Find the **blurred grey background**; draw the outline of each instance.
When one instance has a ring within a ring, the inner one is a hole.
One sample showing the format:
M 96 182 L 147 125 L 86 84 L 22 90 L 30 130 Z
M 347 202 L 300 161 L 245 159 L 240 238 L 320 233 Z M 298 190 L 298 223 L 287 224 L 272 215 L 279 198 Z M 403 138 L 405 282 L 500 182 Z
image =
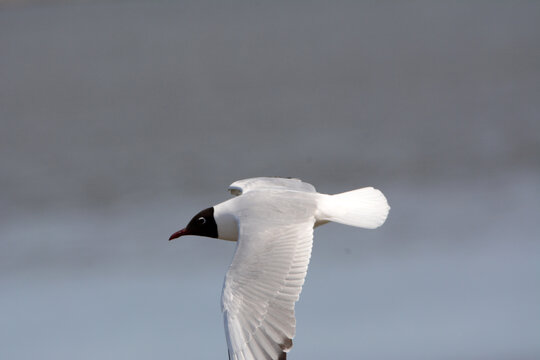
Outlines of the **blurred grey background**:
M 4 1 L 0 3 L 0 326 L 0 359 L 227 359 L 220 307 L 221 284 L 234 250 L 233 243 L 193 237 L 170 243 L 166 240 L 199 210 L 227 199 L 226 186 L 239 178 L 268 175 L 295 176 L 314 184 L 320 192 L 335 193 L 369 185 L 382 189 L 393 206 L 387 223 L 375 232 L 330 224 L 317 230 L 310 271 L 297 310 L 298 328 L 290 359 L 540 359 L 540 1 L 406 2 L 369 2 L 128 1 L 107 2 L 77 1 Z

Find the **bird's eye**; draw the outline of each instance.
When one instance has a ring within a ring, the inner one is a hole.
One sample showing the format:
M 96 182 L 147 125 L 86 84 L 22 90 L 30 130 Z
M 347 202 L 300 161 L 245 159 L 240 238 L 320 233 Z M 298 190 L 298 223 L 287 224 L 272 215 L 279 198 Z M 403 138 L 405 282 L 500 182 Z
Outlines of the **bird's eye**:
M 197 220 L 197 222 L 201 225 L 202 225 L 206 223 L 206 219 L 203 217 L 199 217 Z

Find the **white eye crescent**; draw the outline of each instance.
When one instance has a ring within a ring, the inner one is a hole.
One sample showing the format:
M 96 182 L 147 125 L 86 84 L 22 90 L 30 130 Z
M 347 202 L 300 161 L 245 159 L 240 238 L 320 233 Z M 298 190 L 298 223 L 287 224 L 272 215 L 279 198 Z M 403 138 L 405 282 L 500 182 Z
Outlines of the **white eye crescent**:
M 206 219 L 204 217 L 200 217 L 197 219 L 198 223 L 202 225 L 206 223 Z

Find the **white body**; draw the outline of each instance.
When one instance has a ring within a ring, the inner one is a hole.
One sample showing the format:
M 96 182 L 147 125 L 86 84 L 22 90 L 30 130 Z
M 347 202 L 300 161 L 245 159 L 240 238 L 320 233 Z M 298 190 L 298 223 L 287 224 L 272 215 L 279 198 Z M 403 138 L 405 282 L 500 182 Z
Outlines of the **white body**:
M 368 229 L 376 229 L 384 223 L 388 215 L 390 208 L 386 199 L 382 192 L 371 187 L 367 187 L 335 195 L 330 195 L 317 193 L 312 185 L 302 182 L 302 186 L 297 189 L 287 187 L 267 186 L 264 180 L 268 179 L 270 181 L 285 180 L 293 182 L 300 182 L 296 179 L 266 178 L 254 178 L 235 182 L 229 187 L 229 191 L 236 196 L 250 192 L 252 196 L 248 198 L 244 197 L 236 197 L 214 206 L 214 217 L 220 231 L 218 237 L 223 240 L 238 241 L 238 218 L 242 209 L 249 211 L 259 204 L 272 200 L 272 194 L 279 192 L 285 192 L 287 198 L 281 203 L 276 204 L 285 211 L 288 201 L 310 201 L 310 209 L 312 210 L 316 225 L 321 225 L 330 221 Z M 244 181 L 251 185 L 243 190 L 239 190 Z M 260 180 L 257 185 L 253 184 L 254 180 Z
M 214 206 L 214 215 L 220 239 L 238 241 L 237 249 L 225 280 L 222 296 L 222 306 L 230 360 L 286 359 L 286 353 L 290 350 L 295 332 L 294 304 L 298 300 L 306 274 L 311 252 L 314 227 L 331 221 L 364 228 L 373 229 L 383 224 L 390 208 L 383 193 L 370 187 L 335 195 L 318 194 L 313 186 L 296 179 L 270 178 L 254 178 L 234 182 L 229 189 L 232 194 L 241 195 Z

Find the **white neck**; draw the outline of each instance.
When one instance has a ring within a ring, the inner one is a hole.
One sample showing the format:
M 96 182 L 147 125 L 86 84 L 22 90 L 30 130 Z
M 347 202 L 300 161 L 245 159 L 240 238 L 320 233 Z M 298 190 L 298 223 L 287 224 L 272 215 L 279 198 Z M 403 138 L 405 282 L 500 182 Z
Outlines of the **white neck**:
M 232 211 L 231 206 L 235 199 L 235 198 L 229 200 L 214 206 L 214 212 L 213 216 L 217 226 L 218 234 L 218 238 L 223 240 L 234 241 L 238 241 L 238 222 Z

